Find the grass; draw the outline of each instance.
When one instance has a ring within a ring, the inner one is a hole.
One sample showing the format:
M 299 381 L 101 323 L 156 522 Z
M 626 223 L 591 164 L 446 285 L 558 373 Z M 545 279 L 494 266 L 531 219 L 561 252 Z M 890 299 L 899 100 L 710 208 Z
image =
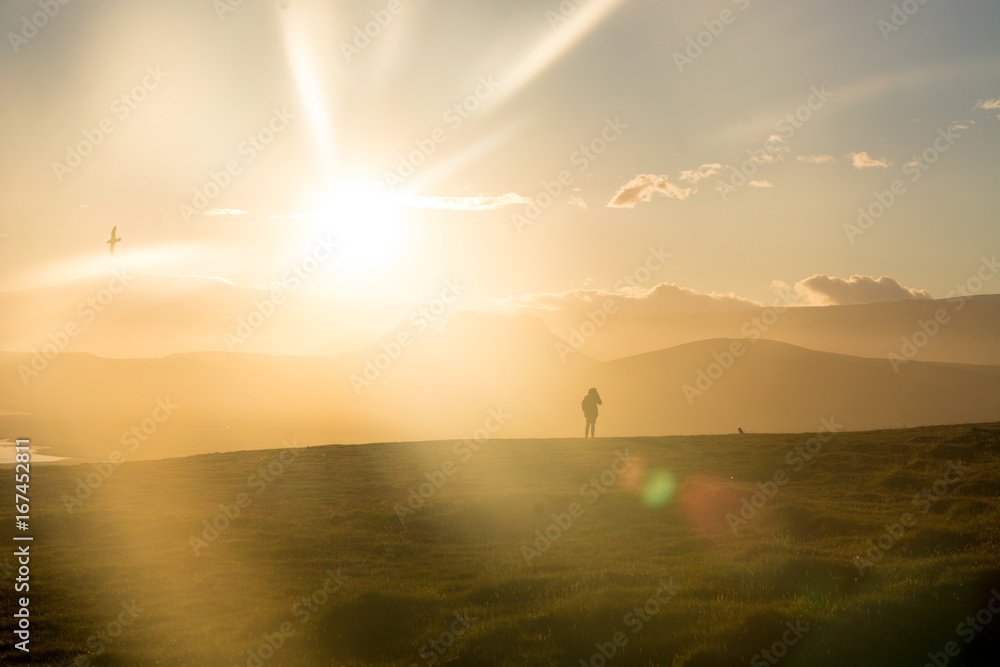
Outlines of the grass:
M 92 466 L 37 466 L 32 469 L 31 664 L 158 665 L 568 665 L 605 664 L 593 655 L 620 630 L 626 640 L 607 665 L 772 665 L 760 652 L 781 641 L 789 622 L 809 628 L 777 661 L 783 665 L 921 666 L 953 640 L 960 650 L 950 665 L 992 665 L 1000 650 L 1000 613 L 967 643 L 956 627 L 985 606 L 1000 581 L 1000 424 L 838 433 L 796 471 L 785 457 L 814 434 L 541 440 L 489 440 L 466 461 L 452 450 L 453 441 L 305 448 L 269 482 L 251 481 L 263 465 L 277 471 L 278 451 L 253 451 L 123 464 L 70 514 L 63 502 Z M 394 508 L 448 460 L 455 468 L 438 490 L 401 523 Z M 726 519 L 780 470 L 789 480 L 734 533 Z M 189 540 L 229 504 L 231 514 L 241 493 L 250 498 L 237 517 L 195 556 Z M 969 469 L 923 514 L 913 501 L 959 458 Z M 861 573 L 856 560 L 907 511 L 916 521 Z M 583 510 L 543 552 L 534 541 L 575 503 Z M 3 637 L 11 638 L 11 572 L 4 569 Z M 134 601 L 143 610 L 112 639 L 123 604 Z M 24 664 L 25 656 L 5 640 L 0 656 L 5 664 Z M 620 474 L 606 472 L 625 449 L 635 460 Z M 601 493 L 581 488 L 602 474 L 615 480 Z M 463 612 L 473 619 L 453 643 L 449 631 Z M 671 580 L 677 593 L 662 605 L 653 598 Z M 637 628 L 635 607 L 657 611 Z M 13 525 L 12 506 L 3 504 L 0 523 Z M 281 647 L 251 656 L 269 637 Z M 2 470 L 0 484 L 13 488 L 13 471 Z M 522 547 L 539 550 L 529 564 Z

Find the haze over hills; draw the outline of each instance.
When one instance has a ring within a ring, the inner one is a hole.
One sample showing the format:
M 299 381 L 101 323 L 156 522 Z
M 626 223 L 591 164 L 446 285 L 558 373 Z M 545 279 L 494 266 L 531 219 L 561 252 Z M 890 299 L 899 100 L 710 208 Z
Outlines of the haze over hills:
M 68 321 L 77 323 L 81 330 L 66 350 L 119 358 L 160 357 L 176 353 L 206 351 L 237 351 L 253 353 L 310 355 L 318 353 L 341 354 L 377 338 L 377 334 L 358 337 L 358 331 L 386 331 L 412 310 L 411 304 L 369 302 L 320 297 L 279 286 L 280 302 L 271 302 L 274 290 L 240 287 L 222 280 L 199 277 L 169 277 L 127 274 L 96 276 L 54 286 L 0 293 L 0 351 L 31 351 L 49 342 L 49 334 L 64 330 Z M 252 334 L 237 342 L 227 341 L 226 333 L 239 337 L 240 321 L 247 322 L 255 311 Z
M 268 300 L 273 293 L 203 278 L 136 276 L 127 279 L 93 278 L 55 287 L 0 293 L 0 396 L 0 419 L 10 431 L 29 433 L 51 455 L 95 459 L 134 442 L 127 433 L 166 401 L 179 407 L 127 455 L 131 458 L 159 458 L 206 452 L 276 447 L 285 439 L 312 444 L 459 438 L 481 428 L 491 409 L 504 415 L 503 437 L 576 437 L 582 424 L 579 400 L 589 387 L 598 387 L 605 401 L 598 424 L 598 435 L 645 435 L 816 430 L 820 419 L 837 419 L 851 430 L 1000 419 L 1000 348 L 994 343 L 1000 327 L 1000 296 L 978 296 L 959 302 L 923 299 L 852 306 L 794 307 L 779 312 L 765 308 L 736 307 L 719 311 L 645 314 L 623 309 L 590 326 L 586 308 L 526 309 L 507 314 L 460 310 L 460 302 L 431 317 L 418 316 L 421 304 L 357 302 L 283 291 L 279 304 Z M 929 337 L 925 333 L 942 310 L 948 317 Z M 914 361 L 889 363 L 890 351 Z M 77 325 L 78 335 L 66 335 L 68 322 Z M 904 339 L 921 344 L 904 351 Z
M 159 357 L 182 352 L 219 351 L 308 356 L 337 356 L 360 349 L 407 324 L 421 303 L 371 302 L 324 298 L 284 288 L 281 303 L 267 305 L 271 290 L 238 287 L 221 280 L 193 277 L 160 277 L 135 274 L 123 287 L 112 277 L 94 277 L 57 286 L 0 293 L 0 351 L 25 352 L 39 349 L 71 321 L 80 325 L 80 333 L 69 341 L 65 351 L 86 352 L 110 358 Z M 526 308 L 516 311 L 537 316 L 556 334 L 596 360 L 610 360 L 712 338 L 760 338 L 785 342 L 815 350 L 883 359 L 922 329 L 919 322 L 929 322 L 942 309 L 948 320 L 919 350 L 918 360 L 973 364 L 1000 364 L 1000 347 L 995 343 L 1000 327 L 1000 295 L 979 295 L 957 302 L 944 299 L 917 299 L 859 305 L 795 306 L 778 313 L 768 308 L 736 308 L 706 312 L 668 311 L 652 314 L 624 309 L 612 315 L 588 337 L 573 334 L 588 326 L 587 308 L 566 307 L 553 310 Z M 459 301 L 430 324 L 436 329 L 467 304 Z M 104 297 L 106 305 L 90 300 Z M 109 282 L 118 292 L 108 291 Z
M 461 313 L 442 330 L 408 328 L 409 344 L 399 344 L 398 334 L 366 348 L 334 358 L 207 352 L 179 354 L 157 359 L 111 359 L 76 353 L 61 353 L 24 386 L 17 368 L 31 357 L 14 353 L 0 354 L 0 408 L 20 413 L 1 417 L 9 431 L 32 433 L 33 442 L 55 455 L 98 459 L 123 446 L 123 436 L 167 399 L 178 408 L 128 458 L 159 458 L 206 452 L 275 447 L 293 437 L 299 445 L 456 438 L 472 434 L 493 413 L 503 415 L 502 437 L 576 437 L 582 426 L 579 401 L 590 385 L 598 387 L 604 400 L 597 435 L 627 436 L 698 433 L 816 431 L 821 419 L 834 420 L 851 430 L 947 423 L 995 421 L 1000 418 L 1000 378 L 995 367 L 910 361 L 894 371 L 889 361 L 820 352 L 775 341 L 711 339 L 605 362 L 572 352 L 536 317 Z
M 855 305 L 807 306 L 790 307 L 779 313 L 768 307 L 726 312 L 683 312 L 655 315 L 622 312 L 611 317 L 592 337 L 585 340 L 582 351 L 596 359 L 608 360 L 711 338 L 757 337 L 794 344 L 811 349 L 866 357 L 885 358 L 888 352 L 901 349 L 903 336 L 910 339 L 921 329 L 920 322 L 933 322 L 936 313 L 943 310 L 947 320 L 918 352 L 920 360 L 978 364 L 1000 364 L 1000 346 L 996 343 L 1000 328 L 1000 295 L 980 295 L 962 300 L 918 299 Z M 550 310 L 532 309 L 524 311 L 537 315 L 556 333 L 567 340 L 588 321 L 586 310 Z

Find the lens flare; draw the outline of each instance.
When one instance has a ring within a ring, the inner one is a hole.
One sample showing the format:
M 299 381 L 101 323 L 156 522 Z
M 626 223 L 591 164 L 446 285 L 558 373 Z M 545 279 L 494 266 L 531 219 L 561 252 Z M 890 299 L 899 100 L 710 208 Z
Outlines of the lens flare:
M 657 469 L 650 472 L 643 486 L 642 493 L 642 499 L 644 504 L 650 507 L 660 507 L 670 502 L 675 494 L 677 486 L 677 481 L 675 476 L 671 472 L 661 469 Z

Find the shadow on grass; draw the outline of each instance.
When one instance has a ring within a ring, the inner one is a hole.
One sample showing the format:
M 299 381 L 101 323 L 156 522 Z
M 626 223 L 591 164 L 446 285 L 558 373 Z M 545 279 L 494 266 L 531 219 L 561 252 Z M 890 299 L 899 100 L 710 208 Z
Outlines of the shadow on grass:
M 419 598 L 373 592 L 365 594 L 328 611 L 317 618 L 315 630 L 319 648 L 322 654 L 338 660 L 391 661 L 416 658 L 419 647 L 430 639 L 431 633 L 439 633 L 447 628 L 452 618 L 446 617 L 436 603 Z M 440 628 L 432 627 L 432 619 L 440 617 Z

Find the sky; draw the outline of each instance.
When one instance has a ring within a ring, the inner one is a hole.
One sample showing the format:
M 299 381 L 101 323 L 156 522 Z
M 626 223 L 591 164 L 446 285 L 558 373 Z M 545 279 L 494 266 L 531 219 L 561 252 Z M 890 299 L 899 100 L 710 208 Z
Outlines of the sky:
M 556 303 L 573 295 L 620 291 L 772 303 L 776 286 L 790 287 L 802 303 L 827 304 L 947 296 L 1000 247 L 998 176 L 1000 145 L 1000 4 L 993 2 L 769 1 L 649 2 L 634 0 L 360 2 L 192 0 L 168 3 L 143 0 L 53 3 L 12 0 L 0 5 L 0 275 L 0 291 L 52 285 L 117 269 L 166 276 L 207 276 L 246 286 L 272 286 L 323 240 L 339 248 L 301 288 L 311 294 L 377 301 L 422 301 L 456 278 L 469 286 L 469 305 Z M 670 256 L 646 283 L 633 288 L 615 286 L 647 261 L 652 248 Z M 106 243 L 114 225 L 121 240 L 112 256 Z

